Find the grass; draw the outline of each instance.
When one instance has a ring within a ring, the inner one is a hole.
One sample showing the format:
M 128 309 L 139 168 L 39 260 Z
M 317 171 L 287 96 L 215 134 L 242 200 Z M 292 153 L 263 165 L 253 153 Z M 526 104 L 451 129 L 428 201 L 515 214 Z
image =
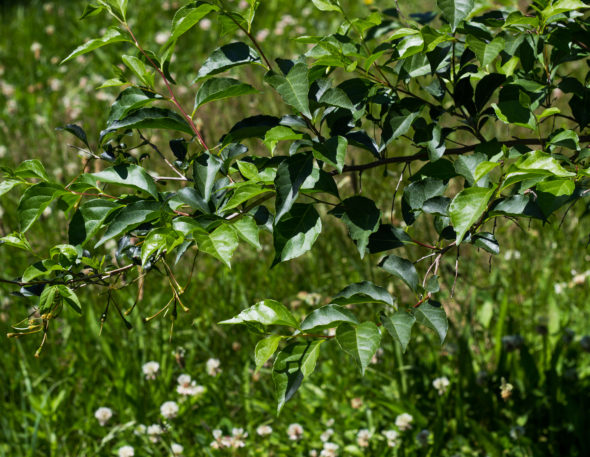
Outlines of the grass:
M 554 455 L 584 456 L 590 453 L 585 435 L 588 425 L 590 357 L 582 337 L 587 331 L 589 280 L 578 275 L 588 269 L 586 238 L 589 225 L 581 207 L 573 209 L 560 228 L 557 221 L 547 228 L 536 222 L 521 230 L 510 222 L 499 224 L 496 233 L 503 250 L 489 265 L 487 254 L 462 251 L 456 296 L 450 297 L 455 259 L 445 262 L 444 303 L 452 323 L 446 343 L 440 348 L 433 333 L 417 331 L 406 354 L 386 336 L 383 352 L 362 378 L 354 365 L 329 342 L 324 345 L 317 371 L 277 418 L 269 368 L 255 375 L 252 353 L 257 338 L 243 329 L 228 328 L 215 324 L 260 299 L 272 298 L 285 302 L 301 317 L 351 282 L 367 279 L 390 288 L 403 304 L 411 297 L 387 276 L 373 268 L 376 258 L 359 259 L 347 235 L 337 226 L 322 234 L 313 253 L 270 270 L 272 251 L 240 251 L 230 271 L 217 262 L 200 256 L 186 296 L 190 312 L 179 317 L 171 337 L 169 319 L 161 318 L 144 325 L 140 317 L 156 313 L 170 297 L 163 280 L 146 282 L 143 299 L 129 318 L 134 330 L 129 331 L 112 308 L 100 333 L 100 316 L 107 302 L 104 291 L 91 289 L 81 294 L 85 310 L 84 316 L 65 315 L 53 331 L 40 360 L 33 357 L 39 341 L 36 337 L 5 340 L 0 358 L 0 456 L 113 456 L 124 445 L 134 446 L 136 455 L 170 456 L 173 442 L 184 446 L 184 455 L 306 456 L 323 448 L 321 435 L 332 428 L 339 455 L 407 456 Z M 22 6 L 1 6 L 0 63 L 4 71 L 0 85 L 0 163 L 11 164 L 33 157 L 42 159 L 57 178 L 71 176 L 82 166 L 66 138 L 52 129 L 68 122 L 82 122 L 89 132 L 99 131 L 115 92 L 95 92 L 94 88 L 110 75 L 111 50 L 62 68 L 56 63 L 87 36 L 96 36 L 104 25 L 99 19 L 81 23 L 72 19 L 81 13 L 81 2 L 61 4 L 32 1 Z M 215 138 L 237 119 L 259 110 L 254 98 L 245 97 L 231 106 L 212 106 L 200 114 L 207 136 Z M 218 44 L 210 32 L 197 30 L 184 41 L 188 53 L 179 53 L 179 65 L 188 81 L 207 52 Z M 30 235 L 38 253 L 64 237 L 65 219 L 56 207 Z M 154 14 L 154 3 L 144 1 L 136 11 L 137 33 L 144 42 L 163 29 L 172 12 Z M 29 303 L 9 295 L 9 288 L 1 287 L 0 333 L 4 334 L 26 314 Z M 246 429 L 245 448 L 214 451 L 211 445 L 215 428 L 229 435 L 233 427 Z M 378 198 L 385 214 L 389 206 L 390 191 L 380 178 L 381 169 L 364 174 L 365 191 Z M 29 258 L 2 246 L 0 250 L 3 277 L 16 276 Z M 202 395 L 182 401 L 176 390 L 178 376 L 185 372 L 206 389 Z M 260 28 L 272 29 L 285 10 L 281 1 L 267 1 L 258 19 Z M 382 431 L 396 429 L 395 418 L 404 412 L 413 415 L 412 429 L 401 433 L 396 447 L 389 447 Z M 0 198 L 2 235 L 16 227 L 14 193 Z M 313 13 L 296 21 L 318 35 L 332 28 L 328 15 Z M 272 41 L 272 56 L 293 52 L 290 30 Z M 164 424 L 168 430 L 154 442 L 144 433 L 134 433 L 139 425 Z M 130 287 L 115 292 L 116 301 L 127 310 L 135 301 L 137 288 Z M 171 399 L 181 407 L 176 418 L 164 422 L 160 406 Z M 93 415 L 100 406 L 110 407 L 115 414 L 102 428 Z M 141 366 L 152 359 L 161 365 L 155 380 L 147 380 Z M 448 390 L 440 397 L 431 382 L 442 375 L 451 381 Z M 287 430 L 292 422 L 303 425 L 303 439 L 289 440 Z M 207 360 L 220 359 L 221 373 L 213 377 L 207 373 Z M 356 437 L 361 429 L 369 429 L 369 447 L 362 447 Z M 509 398 L 501 398 L 502 377 L 514 387 Z M 265 94 L 264 107 L 270 112 L 279 109 L 276 100 Z M 188 263 L 177 268 L 181 284 L 189 280 Z M 266 423 L 274 432 L 262 439 L 255 428 Z M 379 308 L 357 309 L 365 318 L 374 318 Z M 308 2 L 294 0 L 292 9 L 301 13 Z M 36 42 L 42 44 L 38 59 L 31 45 Z M 343 193 L 350 192 L 351 182 L 343 184 Z M 189 92 L 180 95 L 190 105 Z M 365 8 L 351 1 L 351 8 Z

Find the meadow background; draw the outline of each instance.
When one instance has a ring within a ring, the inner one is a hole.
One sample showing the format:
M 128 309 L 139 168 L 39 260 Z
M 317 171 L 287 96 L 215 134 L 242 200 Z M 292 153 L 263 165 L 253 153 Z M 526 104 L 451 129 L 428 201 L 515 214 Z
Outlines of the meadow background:
M 271 269 L 271 249 L 239 251 L 230 271 L 216 261 L 199 256 L 186 298 L 191 313 L 180 315 L 170 341 L 170 320 L 162 318 L 143 325 L 141 318 L 153 314 L 167 302 L 169 292 L 163 281 L 149 280 L 137 311 L 130 314 L 131 332 L 112 311 L 100 334 L 100 317 L 107 300 L 101 289 L 83 291 L 84 316 L 63 315 L 39 359 L 33 358 L 40 337 L 5 339 L 12 326 L 26 316 L 32 303 L 10 294 L 11 288 L 0 285 L 0 456 L 132 456 L 171 456 L 231 455 L 248 456 L 484 456 L 589 455 L 590 399 L 589 263 L 587 208 L 576 206 L 562 222 L 560 212 L 548 227 L 536 221 L 522 228 L 508 222 L 499 225 L 496 233 L 502 252 L 490 261 L 482 252 L 463 255 L 455 297 L 450 298 L 450 284 L 443 284 L 443 302 L 452 326 L 442 348 L 434 334 L 414 328 L 414 339 L 405 355 L 390 338 L 363 378 L 350 360 L 326 343 L 316 371 L 277 418 L 269 369 L 254 374 L 253 350 L 256 339 L 243 329 L 221 327 L 215 324 L 262 298 L 273 298 L 290 306 L 301 318 L 350 283 L 366 279 L 394 290 L 388 275 L 375 270 L 370 259 L 360 260 L 345 232 L 332 226 L 306 256 Z M 58 62 L 86 38 L 98 36 L 107 25 L 102 17 L 78 22 L 85 1 L 32 1 L 0 2 L 0 165 L 10 166 L 37 157 L 57 180 L 75 177 L 83 165 L 68 136 L 54 129 L 72 121 L 97 134 L 104 122 L 118 89 L 95 89 L 110 77 L 117 48 L 106 48 L 61 67 Z M 337 27 L 328 14 L 317 13 L 306 0 L 264 0 L 254 25 L 264 48 L 270 56 L 290 57 L 306 49 L 291 39 L 295 36 L 328 33 Z M 214 24 L 204 22 L 177 45 L 177 92 L 189 105 L 195 91 L 189 84 L 209 51 L 220 45 Z M 267 92 L 220 104 L 209 104 L 198 116 L 206 136 L 216 138 L 238 120 L 261 111 L 272 114 L 280 103 Z M 132 0 L 132 23 L 141 42 L 161 44 L 178 2 Z M 68 226 L 58 207 L 52 207 L 29 235 L 38 253 L 65 239 Z M 12 279 L 30 259 L 20 251 L 0 245 L 0 276 Z M 15 192 L 0 197 L 0 236 L 17 228 Z M 362 178 L 387 213 L 391 191 L 378 169 Z M 391 8 L 394 1 L 342 1 L 351 15 L 367 14 L 369 7 Z M 136 289 L 117 290 L 116 300 L 124 309 L 134 304 Z M 399 2 L 406 14 L 433 9 L 431 2 Z M 189 261 L 177 268 L 181 284 L 189 280 Z M 252 83 L 264 91 L 258 75 L 251 75 Z M 447 275 L 452 280 L 453 265 L 446 263 Z M 342 180 L 342 189 L 353 184 Z

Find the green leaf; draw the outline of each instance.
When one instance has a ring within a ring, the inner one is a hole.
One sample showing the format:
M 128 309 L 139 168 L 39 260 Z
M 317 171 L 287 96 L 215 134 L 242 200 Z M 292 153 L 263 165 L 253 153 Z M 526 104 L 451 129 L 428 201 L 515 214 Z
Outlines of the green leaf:
M 474 7 L 474 0 L 437 0 L 437 5 L 441 10 L 445 19 L 450 23 L 452 33 L 455 32 L 459 24 L 470 14 Z
M 22 282 L 28 283 L 39 277 L 43 276 L 47 276 L 56 271 L 62 271 L 65 269 L 55 261 L 49 259 L 45 259 L 28 266 L 24 271 L 22 277 Z
M 145 265 L 152 256 L 156 257 L 164 252 L 169 253 L 177 246 L 185 240 L 182 234 L 170 228 L 158 228 L 149 232 L 142 245 L 141 256 L 142 265 Z
M 58 288 L 57 284 L 52 286 L 48 286 L 44 288 L 40 296 L 39 303 L 39 313 L 43 319 L 51 311 L 55 303 L 56 293 L 59 298 Z
M 265 81 L 275 89 L 280 94 L 284 101 L 308 118 L 312 117 L 309 106 L 308 94 L 309 92 L 309 78 L 307 65 L 301 62 L 294 65 L 289 71 L 286 76 L 279 75 L 271 72 L 265 76 Z
M 281 125 L 274 127 L 267 131 L 264 138 L 264 143 L 272 154 L 273 153 L 279 141 L 298 140 L 303 139 L 303 134 L 295 132 L 294 130 L 289 127 Z
M 278 354 L 273 366 L 273 377 L 277 398 L 277 414 L 280 412 L 286 402 L 290 400 L 299 388 L 304 378 L 312 374 L 315 367 L 319 354 L 319 349 L 324 340 L 315 340 L 302 343 L 292 343 L 287 346 Z
M 43 182 L 28 188 L 21 197 L 17 211 L 20 226 L 22 233 L 26 232 L 40 216 L 50 203 L 66 193 L 61 185 Z
M 259 240 L 259 228 L 254 218 L 250 216 L 243 216 L 236 221 L 230 225 L 236 232 L 239 238 L 241 238 L 252 246 L 257 249 L 262 249 Z
M 337 215 L 342 211 L 341 216 L 342 221 L 346 224 L 351 238 L 356 244 L 361 258 L 363 258 L 369 242 L 370 235 L 378 230 L 381 217 L 381 212 L 376 206 L 373 200 L 360 196 L 353 196 L 343 201 L 341 207 L 335 209 L 331 213 Z
M 24 185 L 26 183 L 23 181 L 11 179 L 6 179 L 8 180 L 1 181 L 0 184 L 0 196 L 4 195 L 15 187 L 20 185 Z
M 290 211 L 286 214 L 276 226 L 273 233 L 274 239 L 275 258 L 273 262 L 273 266 L 277 264 L 300 256 L 311 249 L 322 229 L 322 225 L 320 217 L 318 213 L 312 204 L 294 204 Z
M 263 366 L 272 356 L 275 352 L 280 342 L 284 337 L 279 335 L 271 335 L 263 339 L 258 342 L 255 348 L 255 361 L 256 367 L 255 371 L 258 372 Z
M 206 77 L 223 72 L 233 67 L 260 62 L 260 58 L 257 52 L 242 42 L 235 42 L 216 49 L 205 61 L 199 71 L 197 77 L 192 83 L 196 82 Z
M 232 194 L 230 198 L 223 208 L 224 211 L 230 210 L 235 208 L 239 206 L 243 203 L 257 196 L 270 191 L 271 189 L 266 188 L 260 185 L 247 182 L 241 182 L 230 188 L 233 190 Z
M 369 303 L 378 303 L 390 306 L 394 306 L 394 300 L 385 288 L 376 285 L 369 281 L 363 281 L 349 285 L 335 295 L 332 300 L 332 303 L 342 305 Z
M 64 285 L 57 285 L 57 291 L 69 306 L 75 311 L 79 314 L 82 314 L 81 304 L 75 292 L 71 289 Z
M 135 87 L 129 87 L 121 92 L 111 107 L 107 124 L 111 124 L 122 119 L 123 118 L 133 111 L 141 108 L 163 98 L 159 95 L 152 92 Z
M 129 205 L 121 209 L 110 223 L 103 237 L 96 243 L 95 248 L 100 246 L 110 239 L 134 229 L 144 223 L 155 219 L 161 215 L 161 206 L 160 202 L 140 200 Z
M 104 183 L 110 183 L 133 188 L 144 191 L 155 198 L 157 198 L 158 194 L 155 183 L 152 177 L 147 173 L 143 167 L 135 165 L 119 165 L 106 169 L 100 172 L 91 174 L 92 177 Z
M 500 53 L 505 47 L 505 42 L 503 38 L 497 37 L 488 43 L 475 37 L 472 35 L 467 35 L 467 46 L 474 52 L 482 67 L 489 65 Z
M 150 72 L 150 71 L 144 62 L 135 56 L 123 55 L 122 54 L 121 58 L 123 62 L 139 79 L 142 85 L 146 86 L 149 88 L 153 88 L 154 84 L 154 74 Z
M 33 251 L 29 243 L 24 234 L 17 232 L 15 232 L 0 238 L 0 245 L 4 244 L 31 252 Z
M 555 179 L 553 180 L 549 180 L 538 183 L 536 186 L 537 191 L 551 194 L 557 197 L 562 196 L 568 196 L 572 195 L 575 189 L 575 183 L 570 179 Z
M 456 232 L 456 242 L 458 246 L 467 232 L 480 218 L 484 213 L 490 200 L 494 194 L 496 188 L 484 188 L 474 187 L 465 189 L 455 196 L 449 207 L 449 215 L 453 226 Z
M 338 327 L 336 333 L 336 340 L 342 349 L 354 358 L 358 365 L 363 375 L 372 358 L 379 347 L 381 339 L 381 335 L 377 325 L 372 322 L 364 322 L 358 325 L 343 324 Z
M 403 352 L 405 352 L 411 337 L 411 331 L 416 319 L 413 315 L 404 310 L 401 309 L 394 314 L 389 316 L 385 315 L 381 315 L 381 321 L 384 327 L 392 337 L 392 338 L 400 344 Z
M 317 9 L 321 11 L 338 11 L 338 12 L 342 11 L 337 0 L 312 0 L 312 2 Z
M 575 173 L 569 172 L 554 158 L 549 154 L 539 151 L 532 151 L 522 156 L 509 168 L 502 186 L 502 190 L 513 184 L 532 178 L 541 178 L 545 176 L 552 176 L 565 178 L 575 176 Z
M 546 21 L 553 16 L 559 14 L 573 11 L 579 9 L 585 9 L 589 6 L 579 0 L 560 0 L 548 6 L 543 10 L 541 12 L 544 20 Z
M 211 78 L 203 83 L 196 93 L 194 107 L 195 110 L 205 104 L 213 101 L 225 99 L 242 95 L 257 93 L 258 92 L 255 88 L 248 84 L 244 83 L 232 78 Z
M 433 330 L 438 334 L 442 346 L 447 333 L 448 327 L 448 323 L 446 314 L 442 306 L 438 307 L 436 306 L 432 306 L 429 302 L 425 302 L 415 309 L 415 315 L 416 321 Z
M 122 207 L 122 205 L 107 199 L 98 198 L 83 203 L 74 214 L 70 222 L 68 234 L 69 234 L 69 243 L 73 245 L 84 245 L 99 231 L 107 217 L 115 210 Z
M 43 165 L 40 161 L 36 159 L 28 160 L 23 162 L 17 167 L 15 171 L 15 175 L 20 178 L 38 178 L 44 181 L 49 181 L 49 178 Z
M 380 267 L 389 273 L 400 278 L 415 292 L 416 292 L 418 285 L 418 275 L 414 264 L 408 260 L 394 255 L 389 255 L 382 259 L 379 264 Z
M 260 302 L 244 310 L 236 316 L 234 318 L 220 322 L 220 324 L 228 324 L 257 323 L 265 326 L 274 325 L 286 326 L 299 329 L 299 323 L 287 308 L 282 304 L 276 301 L 267 299 Z
M 329 328 L 334 328 L 343 323 L 358 325 L 360 323 L 355 316 L 348 310 L 345 307 L 333 304 L 329 304 L 315 310 L 307 316 L 301 324 L 301 330 L 305 333 L 317 333 Z
M 419 112 L 410 112 L 412 113 L 396 114 L 390 115 L 386 120 L 386 125 L 383 131 L 383 146 L 387 146 L 390 142 L 407 133 L 415 120 L 420 114 Z
M 195 159 L 193 166 L 193 175 L 195 182 L 195 186 L 205 202 L 209 202 L 214 185 L 216 176 L 223 165 L 223 161 L 218 157 L 213 155 L 206 151 Z
M 100 132 L 100 144 L 104 143 L 105 138 L 110 134 L 122 128 L 129 129 L 140 129 L 144 128 L 153 129 L 165 129 L 177 131 L 193 135 L 194 132 L 184 118 L 172 111 L 167 109 L 157 108 L 142 108 L 131 113 L 122 119 L 109 123 L 106 129 Z
M 479 232 L 472 237 L 471 241 L 474 246 L 481 248 L 490 253 L 495 255 L 499 254 L 500 250 L 499 244 L 495 237 L 492 233 L 486 232 Z
M 225 263 L 228 268 L 231 268 L 230 260 L 239 243 L 236 232 L 229 225 L 221 225 L 212 232 L 210 233 L 195 233 L 195 237 L 199 250 L 211 255 Z
M 169 43 L 174 42 L 194 26 L 202 19 L 212 11 L 217 11 L 220 9 L 215 5 L 198 1 L 200 2 L 191 2 L 178 10 L 175 14 L 172 22 L 171 35 L 168 41 Z
M 177 196 L 180 201 L 194 209 L 198 210 L 204 213 L 209 214 L 211 211 L 207 202 L 203 198 L 198 191 L 193 188 L 189 187 L 184 187 L 177 192 Z
M 274 182 L 277 194 L 275 204 L 276 208 L 275 225 L 290 210 L 299 194 L 299 190 L 307 178 L 311 175 L 313 168 L 313 154 L 296 154 L 282 161 L 278 167 Z
M 315 143 L 313 149 L 314 157 L 329 164 L 338 170 L 341 174 L 345 163 L 345 159 L 347 150 L 348 142 L 343 136 L 337 136 L 329 139 L 322 143 Z
M 103 46 L 113 43 L 127 41 L 131 41 L 115 27 L 110 27 L 101 38 L 94 39 L 87 42 L 73 50 L 60 64 L 63 64 L 80 55 L 85 54 Z

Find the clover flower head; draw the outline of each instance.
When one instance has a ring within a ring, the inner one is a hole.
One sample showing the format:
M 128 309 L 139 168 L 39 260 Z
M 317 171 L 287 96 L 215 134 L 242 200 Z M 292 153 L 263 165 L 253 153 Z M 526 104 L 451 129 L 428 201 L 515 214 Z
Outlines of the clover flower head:
M 437 391 L 439 396 L 441 396 L 445 394 L 450 384 L 450 382 L 448 378 L 443 376 L 444 377 L 439 377 L 433 380 L 432 384 L 433 386 Z
M 95 417 L 98 421 L 101 426 L 104 426 L 109 421 L 113 414 L 112 410 L 110 408 L 106 407 L 100 407 L 95 411 L 94 415 Z
M 162 416 L 167 419 L 171 419 L 176 417 L 178 413 L 179 409 L 178 405 L 176 402 L 172 401 L 166 401 L 161 405 L 160 410 Z
M 411 429 L 412 428 L 413 416 L 407 413 L 403 413 L 399 415 L 398 415 L 395 420 L 395 425 L 402 431 L 406 431 Z
M 121 457 L 132 457 L 135 455 L 134 452 L 134 448 L 128 445 L 125 445 L 118 449 L 118 456 Z
M 155 361 L 149 361 L 142 366 L 142 371 L 146 378 L 146 379 L 150 380 L 154 380 L 156 377 L 160 367 L 159 363 Z
M 290 440 L 295 441 L 299 440 L 302 438 L 304 431 L 303 427 L 299 424 L 297 423 L 293 423 L 288 426 L 287 433 Z

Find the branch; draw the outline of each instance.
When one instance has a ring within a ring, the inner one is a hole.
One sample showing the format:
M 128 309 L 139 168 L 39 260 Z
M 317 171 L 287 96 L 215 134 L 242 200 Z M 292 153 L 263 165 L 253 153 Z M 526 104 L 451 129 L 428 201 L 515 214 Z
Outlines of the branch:
M 420 160 L 426 160 L 428 156 L 427 152 L 426 151 L 407 156 L 401 156 L 391 157 L 360 165 L 344 165 L 342 173 L 360 171 L 374 168 L 388 164 L 399 163 L 409 163 Z M 517 139 L 500 142 L 499 144 L 509 147 L 520 145 L 544 145 L 548 140 L 548 138 L 526 138 L 524 139 Z M 461 155 L 475 150 L 481 143 L 457 148 L 446 149 L 445 155 Z M 580 142 L 586 142 L 590 141 L 590 135 L 579 137 Z M 336 169 L 329 174 L 336 175 L 340 174 Z

